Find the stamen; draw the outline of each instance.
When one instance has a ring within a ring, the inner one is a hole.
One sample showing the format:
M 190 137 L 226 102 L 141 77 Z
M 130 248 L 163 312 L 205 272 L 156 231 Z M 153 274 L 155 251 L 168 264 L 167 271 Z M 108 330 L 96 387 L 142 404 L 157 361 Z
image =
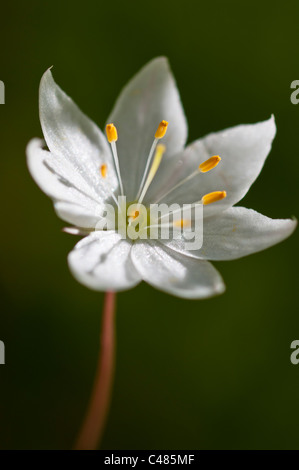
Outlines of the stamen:
M 100 167 L 100 173 L 102 178 L 106 180 L 107 174 L 108 169 L 107 164 L 102 164 Z M 119 204 L 111 188 L 108 184 L 109 183 L 105 182 L 105 187 L 111 196 L 118 207 L 119 207 Z
M 116 127 L 111 123 L 106 125 L 106 130 L 107 138 L 109 143 L 115 142 L 118 140 L 118 136 Z
M 104 178 L 106 178 L 107 174 L 107 164 L 102 164 L 100 168 L 101 176 Z
M 199 166 L 196 170 L 179 182 L 168 191 L 158 198 L 155 202 L 156 203 L 157 203 L 163 199 L 175 190 L 177 189 L 192 179 L 199 174 L 207 172 L 211 170 L 217 166 L 221 159 L 219 156 L 213 156 L 201 164 Z
M 185 205 L 189 207 L 189 209 L 193 209 L 198 205 L 206 205 L 215 202 L 219 201 L 225 198 L 227 195 L 226 191 L 216 191 L 204 195 L 200 201 Z M 170 211 L 160 216 L 158 220 L 158 224 L 151 225 L 151 224 L 145 227 L 147 229 L 153 228 L 157 228 L 170 227 L 169 222 L 165 224 L 160 222 L 165 218 L 169 218 L 170 215 L 174 216 L 175 214 L 183 212 L 184 208 L 180 207 L 174 211 Z M 173 222 L 173 226 L 179 228 L 190 227 L 192 222 L 188 219 L 178 219 Z
M 211 157 L 207 160 L 201 164 L 199 166 L 199 170 L 203 173 L 205 173 L 213 169 L 217 166 L 221 159 L 220 156 L 216 155 Z
M 183 211 L 183 207 L 179 207 L 179 208 L 173 211 L 165 212 L 167 213 L 162 214 L 159 218 L 160 222 L 163 218 L 169 217 L 171 214 L 172 216 Z M 188 206 L 191 210 L 196 204 L 197 203 L 192 203 L 192 204 L 185 205 L 185 207 Z M 201 202 L 200 203 L 201 205 Z
M 154 154 L 158 141 L 165 136 L 167 129 L 168 125 L 167 121 L 164 120 L 160 122 L 160 123 L 155 134 L 155 138 L 151 147 L 144 172 L 142 179 L 136 198 L 138 200 L 145 182 L 146 177 Z
M 139 198 L 138 203 L 142 203 L 142 202 L 147 191 L 159 167 L 161 162 L 162 157 L 166 149 L 165 145 L 160 144 L 158 145 L 157 146 L 156 151 L 153 162 L 146 181 L 143 188 L 142 192 Z
M 140 212 L 137 210 L 134 211 L 130 214 L 129 215 L 128 220 L 130 226 L 134 220 L 140 215 Z
M 226 195 L 226 191 L 216 191 L 207 194 L 202 197 L 202 201 L 201 199 L 203 205 L 207 205 L 221 200 L 225 198 L 227 194 Z
M 168 122 L 164 120 L 162 120 L 159 125 L 155 134 L 155 139 L 160 139 L 164 137 L 166 133 L 168 125 Z
M 198 205 L 206 205 L 224 199 L 227 195 L 226 191 L 217 191 L 206 194 L 200 201 L 199 201 L 185 205 L 189 207 L 189 209 L 193 209 L 194 208 Z M 173 211 L 168 212 L 160 216 L 159 218 L 160 222 L 163 218 L 170 216 L 168 215 L 174 215 L 183 211 L 183 207 L 181 207 Z M 179 218 L 178 220 L 173 223 L 180 222 Z
M 118 140 L 118 136 L 116 127 L 112 123 L 106 125 L 106 129 L 107 139 L 108 141 L 111 145 L 113 157 L 119 183 L 122 196 L 124 193 L 123 186 L 121 176 L 119 164 L 118 153 L 117 155 L 116 141 Z
M 129 218 L 133 220 L 137 218 L 139 216 L 140 212 L 137 210 L 134 211 L 129 214 Z
M 189 227 L 191 226 L 191 221 L 186 219 L 178 219 L 180 220 L 175 220 L 173 223 L 174 227 L 180 228 Z

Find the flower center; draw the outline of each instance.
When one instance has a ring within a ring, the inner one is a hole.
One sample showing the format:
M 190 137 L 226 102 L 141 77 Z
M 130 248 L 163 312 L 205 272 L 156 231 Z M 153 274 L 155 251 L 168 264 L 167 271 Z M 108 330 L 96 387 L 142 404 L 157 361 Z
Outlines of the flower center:
M 155 226 L 163 225 L 162 218 L 178 212 L 179 216 L 175 218 L 170 223 L 172 228 L 176 228 L 183 229 L 191 226 L 191 220 L 181 217 L 184 208 L 178 205 L 174 211 L 172 209 L 157 218 L 152 219 L 151 209 L 144 206 L 142 203 L 149 188 L 158 170 L 166 149 L 165 145 L 158 143 L 165 135 L 168 127 L 168 122 L 164 120 L 160 122 L 155 134 L 153 143 L 148 156 L 144 172 L 136 198 L 136 202 L 127 203 L 124 194 L 124 190 L 122 182 L 116 144 L 118 137 L 117 129 L 113 123 L 107 124 L 106 129 L 107 139 L 111 146 L 115 169 L 119 184 L 120 195 L 117 199 L 111 187 L 107 184 L 107 191 L 113 199 L 117 207 L 117 211 L 114 215 L 115 221 L 115 227 L 118 231 L 123 230 L 127 231 L 132 230 L 139 234 L 147 232 L 151 227 Z M 221 159 L 218 155 L 214 155 L 202 163 L 189 175 L 177 183 L 169 190 L 161 196 L 151 206 L 155 205 L 175 190 L 184 185 L 199 174 L 203 174 L 215 168 L 219 163 Z M 201 200 L 188 205 L 192 209 L 197 205 L 207 205 L 221 200 L 226 197 L 226 191 L 214 191 L 203 196 Z M 104 162 L 100 167 L 100 173 L 103 180 L 107 180 L 108 170 L 108 165 Z

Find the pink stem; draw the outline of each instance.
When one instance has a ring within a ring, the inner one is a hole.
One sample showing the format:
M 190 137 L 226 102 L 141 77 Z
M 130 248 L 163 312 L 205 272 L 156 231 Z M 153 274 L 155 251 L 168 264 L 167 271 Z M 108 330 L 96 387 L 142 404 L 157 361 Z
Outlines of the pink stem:
M 114 326 L 115 308 L 115 293 L 108 291 L 105 296 L 102 320 L 101 343 L 100 352 L 97 370 L 90 402 L 84 422 L 75 446 L 75 450 L 95 450 L 100 443 L 102 437 L 109 408 L 110 402 L 114 370 L 115 348 L 115 330 Z

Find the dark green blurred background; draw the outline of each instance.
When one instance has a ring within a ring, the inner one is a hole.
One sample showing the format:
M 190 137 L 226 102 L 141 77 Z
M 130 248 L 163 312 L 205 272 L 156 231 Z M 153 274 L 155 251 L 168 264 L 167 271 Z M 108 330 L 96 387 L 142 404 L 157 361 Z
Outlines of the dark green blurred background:
M 91 390 L 97 357 L 103 295 L 89 291 L 74 280 L 68 271 L 66 256 L 78 239 L 61 233 L 64 223 L 55 216 L 51 202 L 37 187 L 27 172 L 24 149 L 30 137 L 41 136 L 37 107 L 38 87 L 42 73 L 52 64 L 55 79 L 89 116 L 102 126 L 121 88 L 140 67 L 157 55 L 168 56 L 178 84 L 189 124 L 189 142 L 207 133 L 238 124 L 263 120 L 275 113 L 278 131 L 272 151 L 262 173 L 242 204 L 275 218 L 299 215 L 298 192 L 299 146 L 299 107 L 290 103 L 290 83 L 299 77 L 299 1 L 252 1 L 126 2 L 88 1 L 32 1 L 1 3 L 0 79 L 6 84 L 6 104 L 0 106 L 1 256 L 1 294 L 0 337 L 6 344 L 6 365 L 0 366 L 0 448 L 8 449 L 70 448 L 82 421 Z M 216 263 L 227 284 L 227 292 L 220 297 L 204 301 L 184 301 L 159 292 L 144 284 L 118 296 L 117 329 L 117 368 L 111 410 L 102 447 L 108 449 L 234 449 L 299 448 L 299 367 L 290 363 L 290 343 L 299 337 L 297 231 L 291 238 L 274 248 L 238 261 Z

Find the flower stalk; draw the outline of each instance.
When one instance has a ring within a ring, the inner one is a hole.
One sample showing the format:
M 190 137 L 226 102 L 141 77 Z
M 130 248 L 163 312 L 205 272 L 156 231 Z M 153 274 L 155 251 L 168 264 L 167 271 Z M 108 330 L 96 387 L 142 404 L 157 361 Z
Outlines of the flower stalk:
M 105 295 L 102 320 L 101 341 L 99 359 L 93 389 L 89 405 L 84 422 L 75 445 L 75 450 L 95 450 L 100 444 L 103 434 L 110 404 L 112 387 L 114 374 L 115 356 L 115 293 L 109 290 Z

